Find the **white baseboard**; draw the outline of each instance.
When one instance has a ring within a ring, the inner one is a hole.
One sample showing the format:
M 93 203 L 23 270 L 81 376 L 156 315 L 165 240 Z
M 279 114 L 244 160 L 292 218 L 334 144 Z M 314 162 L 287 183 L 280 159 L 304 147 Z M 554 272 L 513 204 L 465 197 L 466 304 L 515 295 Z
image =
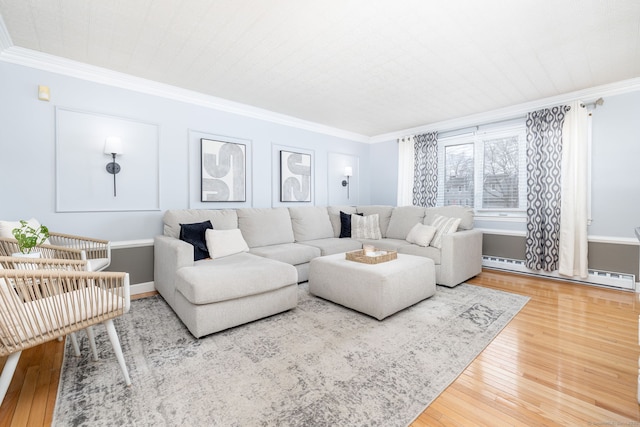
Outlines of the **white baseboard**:
M 567 277 L 559 275 L 557 271 L 553 272 L 536 271 L 530 270 L 526 267 L 524 261 L 520 260 L 484 255 L 482 265 L 486 268 L 516 272 L 535 276 L 539 276 L 601 286 L 617 289 L 622 289 L 636 291 L 637 287 L 634 275 L 621 273 L 589 269 L 589 274 L 587 279 L 580 279 Z
M 143 294 L 144 293 L 155 291 L 154 281 L 150 281 L 152 282 L 148 282 L 136 284 L 131 285 L 130 288 L 131 295 Z

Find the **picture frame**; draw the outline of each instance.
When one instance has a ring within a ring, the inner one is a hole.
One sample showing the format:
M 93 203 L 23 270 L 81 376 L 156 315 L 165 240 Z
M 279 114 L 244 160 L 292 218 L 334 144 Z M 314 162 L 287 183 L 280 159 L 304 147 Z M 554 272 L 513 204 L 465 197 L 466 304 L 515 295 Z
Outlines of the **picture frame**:
M 312 158 L 311 154 L 292 152 L 293 151 L 280 150 L 280 202 L 311 202 L 312 198 L 311 192 L 312 166 Z
M 201 202 L 246 202 L 246 145 L 224 141 L 201 138 Z

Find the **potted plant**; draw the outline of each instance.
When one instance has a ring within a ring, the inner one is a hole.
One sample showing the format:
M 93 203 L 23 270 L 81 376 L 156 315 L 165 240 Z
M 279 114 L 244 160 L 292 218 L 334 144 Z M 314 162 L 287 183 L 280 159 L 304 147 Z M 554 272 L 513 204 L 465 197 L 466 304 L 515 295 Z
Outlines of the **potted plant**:
M 33 248 L 45 242 L 49 235 L 49 231 L 47 227 L 43 225 L 39 225 L 37 228 L 32 227 L 26 220 L 20 220 L 21 227 L 12 229 L 12 233 L 17 241 L 20 251 L 19 253 L 11 254 L 14 256 L 20 256 L 37 257 L 41 256 L 39 252 L 32 252 Z

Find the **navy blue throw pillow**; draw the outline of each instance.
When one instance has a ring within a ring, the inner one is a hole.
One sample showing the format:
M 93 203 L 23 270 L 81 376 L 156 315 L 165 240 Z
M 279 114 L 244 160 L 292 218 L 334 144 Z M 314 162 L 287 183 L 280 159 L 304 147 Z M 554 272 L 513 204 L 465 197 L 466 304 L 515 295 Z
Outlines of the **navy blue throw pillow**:
M 340 215 L 341 229 L 340 233 L 339 238 L 351 238 L 351 214 L 348 214 L 344 212 L 340 211 Z M 363 216 L 363 213 L 357 213 L 357 215 Z
M 205 259 L 210 257 L 206 244 L 205 235 L 207 229 L 213 229 L 212 223 L 208 220 L 200 223 L 180 224 L 180 239 L 193 245 L 194 247 L 194 261 Z

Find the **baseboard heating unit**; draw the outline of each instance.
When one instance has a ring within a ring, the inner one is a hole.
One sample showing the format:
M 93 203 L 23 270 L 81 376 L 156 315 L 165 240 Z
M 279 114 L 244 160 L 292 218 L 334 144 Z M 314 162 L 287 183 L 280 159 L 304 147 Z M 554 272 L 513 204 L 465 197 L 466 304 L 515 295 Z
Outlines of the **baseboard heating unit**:
M 569 281 L 589 284 L 602 286 L 619 289 L 632 290 L 636 290 L 635 275 L 588 269 L 589 275 L 587 279 L 570 279 L 560 275 L 556 272 L 533 271 L 526 267 L 524 260 L 520 260 L 490 256 L 483 256 L 482 266 L 486 268 L 516 272 L 544 277 L 560 279 Z

